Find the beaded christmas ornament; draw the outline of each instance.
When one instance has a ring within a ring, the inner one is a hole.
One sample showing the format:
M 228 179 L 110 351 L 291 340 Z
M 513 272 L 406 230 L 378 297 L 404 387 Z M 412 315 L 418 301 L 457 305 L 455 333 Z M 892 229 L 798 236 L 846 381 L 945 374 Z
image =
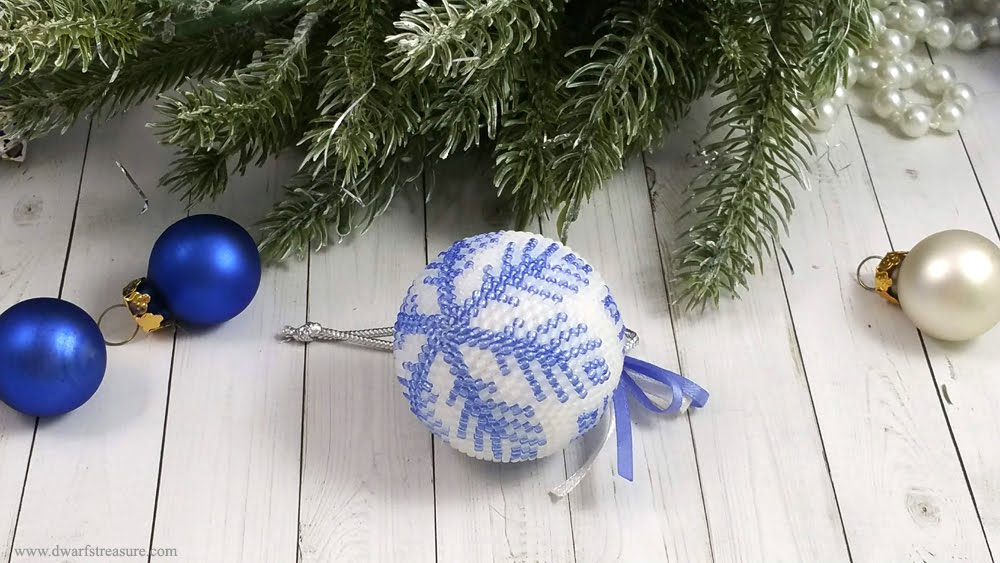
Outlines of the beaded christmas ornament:
M 497 462 L 516 462 L 541 458 L 561 451 L 572 441 L 603 423 L 606 438 L 613 432 L 612 416 L 618 417 L 619 474 L 631 480 L 631 442 L 627 395 L 632 394 L 646 409 L 669 414 L 704 405 L 709 394 L 683 377 L 624 355 L 637 337 L 627 330 L 615 300 L 598 272 L 566 246 L 541 236 L 523 232 L 492 232 L 460 240 L 436 257 L 415 279 L 403 300 L 393 328 L 337 332 L 314 323 L 283 329 L 283 338 L 297 341 L 330 340 L 351 342 L 393 352 L 397 379 L 411 411 L 434 435 L 470 457 Z M 585 474 L 592 460 L 553 493 L 566 494 Z

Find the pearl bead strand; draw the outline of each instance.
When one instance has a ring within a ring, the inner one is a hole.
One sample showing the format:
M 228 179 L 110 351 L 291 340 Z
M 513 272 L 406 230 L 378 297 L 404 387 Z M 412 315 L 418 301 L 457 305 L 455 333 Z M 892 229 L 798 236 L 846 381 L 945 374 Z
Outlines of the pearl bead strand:
M 1000 0 L 871 0 L 871 15 L 878 39 L 872 48 L 860 54 L 852 54 L 843 84 L 848 88 L 858 85 L 874 89 L 871 101 L 875 114 L 896 126 L 907 137 L 920 137 L 932 130 L 945 134 L 955 133 L 974 103 L 975 94 L 971 86 L 958 82 L 955 71 L 948 65 L 931 63 L 910 53 L 920 39 L 937 50 L 952 47 L 967 52 L 982 47 L 1000 45 Z M 846 90 L 842 87 L 831 97 L 818 103 L 810 113 L 810 121 L 817 131 L 826 131 L 832 128 L 846 102 Z M 918 86 L 935 100 L 930 104 L 909 102 L 904 91 Z M 961 19 L 951 19 L 956 15 L 961 15 Z

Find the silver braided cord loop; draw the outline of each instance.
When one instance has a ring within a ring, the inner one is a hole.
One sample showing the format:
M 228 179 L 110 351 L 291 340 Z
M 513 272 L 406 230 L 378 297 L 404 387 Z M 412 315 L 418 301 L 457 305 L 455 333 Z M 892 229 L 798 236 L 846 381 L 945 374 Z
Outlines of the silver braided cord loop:
M 364 347 L 386 351 L 392 351 L 394 346 L 391 340 L 394 334 L 394 327 L 385 327 L 344 331 L 327 328 L 315 322 L 308 322 L 298 327 L 285 326 L 280 333 L 281 339 L 286 342 L 295 342 L 306 343 L 318 341 L 344 342 Z M 639 338 L 636 332 L 626 328 L 625 343 L 625 352 L 631 351 L 638 343 Z
M 285 342 L 298 342 L 305 343 L 317 341 L 327 341 L 344 342 L 364 347 L 385 351 L 393 351 L 393 341 L 381 339 L 391 337 L 394 331 L 392 327 L 388 327 L 347 331 L 326 328 L 316 322 L 308 322 L 299 327 L 285 326 L 282 330 L 280 336 Z

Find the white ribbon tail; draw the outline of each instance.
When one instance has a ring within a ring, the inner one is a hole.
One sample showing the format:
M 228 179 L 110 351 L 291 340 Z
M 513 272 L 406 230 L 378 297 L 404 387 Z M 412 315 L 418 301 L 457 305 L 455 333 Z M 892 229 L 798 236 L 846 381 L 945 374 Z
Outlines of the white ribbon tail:
M 569 495 L 590 472 L 597 460 L 600 454 L 604 449 L 615 431 L 615 420 L 614 413 L 612 408 L 607 408 L 605 414 L 601 419 L 599 426 L 602 430 L 603 436 L 598 444 L 591 450 L 586 459 L 579 469 L 567 478 L 564 482 L 550 490 L 549 493 L 555 500 L 560 500 Z

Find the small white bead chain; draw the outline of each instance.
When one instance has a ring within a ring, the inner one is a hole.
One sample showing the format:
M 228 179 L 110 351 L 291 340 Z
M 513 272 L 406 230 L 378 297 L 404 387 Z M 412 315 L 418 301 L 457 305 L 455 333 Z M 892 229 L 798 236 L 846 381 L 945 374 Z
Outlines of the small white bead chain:
M 875 89 L 871 102 L 875 114 L 897 126 L 902 133 L 910 137 L 919 137 L 931 130 L 946 134 L 957 132 L 976 95 L 970 85 L 958 82 L 955 71 L 948 65 L 931 63 L 910 53 L 920 39 L 937 50 L 952 47 L 968 52 L 983 47 L 1000 45 L 1000 0 L 931 0 L 924 2 L 913 0 L 871 0 L 873 22 L 879 35 L 876 44 L 870 49 L 851 58 L 846 75 L 845 87 L 850 88 L 856 84 Z M 816 105 L 810 117 L 814 128 L 820 132 L 832 128 L 846 102 L 846 89 L 840 86 L 832 96 Z M 903 91 L 918 86 L 937 99 L 936 106 L 909 102 Z M 959 16 L 957 23 L 951 16 Z

